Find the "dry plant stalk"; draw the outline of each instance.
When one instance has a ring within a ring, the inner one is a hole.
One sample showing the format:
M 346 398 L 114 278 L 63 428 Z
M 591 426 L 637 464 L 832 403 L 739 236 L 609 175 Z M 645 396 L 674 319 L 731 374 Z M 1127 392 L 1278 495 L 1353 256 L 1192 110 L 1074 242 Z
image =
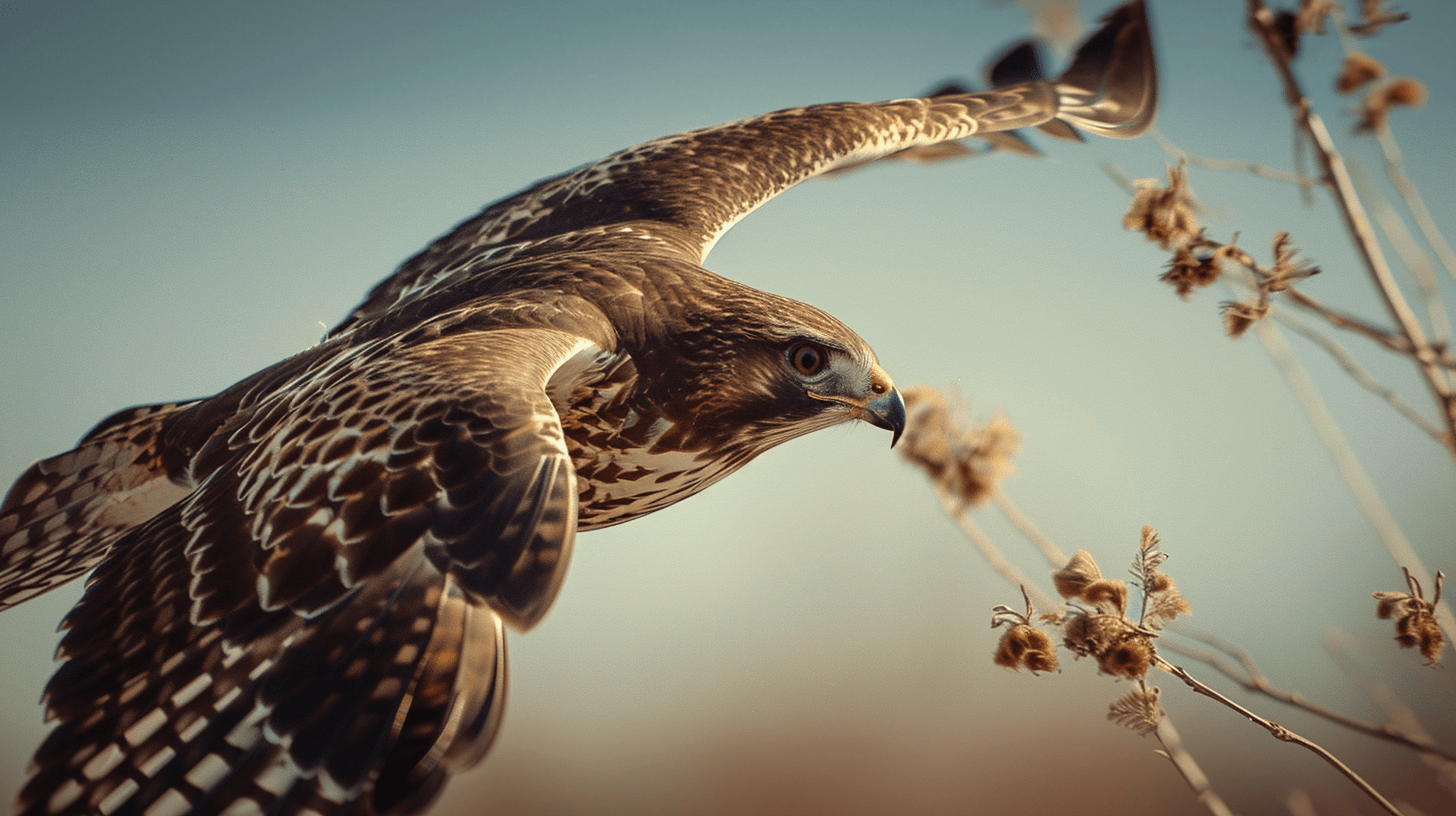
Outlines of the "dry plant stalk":
M 1164 187 L 1151 180 L 1137 181 L 1134 199 L 1123 226 L 1144 232 L 1147 238 L 1174 253 L 1163 278 L 1181 298 L 1220 279 L 1248 288 L 1250 296 L 1221 304 L 1226 331 L 1235 338 L 1254 328 L 1289 381 L 1355 495 L 1398 564 L 1411 568 L 1422 581 L 1430 576 L 1386 511 L 1375 489 L 1337 429 L 1309 380 L 1266 319 L 1272 315 L 1330 355 L 1358 384 L 1387 403 L 1451 453 L 1456 453 L 1456 360 L 1449 348 L 1450 322 L 1431 268 L 1413 235 L 1382 197 L 1372 194 L 1379 223 L 1404 262 L 1419 279 L 1434 339 L 1428 337 L 1392 276 L 1350 172 L 1290 67 L 1305 34 L 1323 33 L 1332 18 L 1344 38 L 1346 55 L 1334 87 L 1342 93 L 1366 92 L 1355 131 L 1373 133 L 1384 151 L 1388 178 L 1404 200 L 1421 233 L 1443 264 L 1456 276 L 1456 256 L 1440 234 L 1414 185 L 1402 170 L 1388 119 L 1393 108 L 1422 104 L 1426 88 L 1416 79 L 1387 76 L 1386 66 L 1353 48 L 1353 37 L 1367 37 L 1406 17 L 1379 3 L 1363 2 L 1358 23 L 1345 25 L 1338 5 L 1327 0 L 1303 0 L 1298 12 L 1269 10 L 1260 0 L 1248 0 L 1248 22 L 1274 66 L 1293 110 L 1299 142 L 1312 148 L 1321 172 L 1319 184 L 1329 190 L 1357 251 L 1396 328 L 1391 329 L 1320 303 L 1297 286 L 1319 270 L 1297 256 L 1288 233 L 1279 233 L 1272 244 L 1272 262 L 1264 266 L 1237 245 L 1237 234 L 1226 243 L 1210 238 L 1198 221 L 1196 200 L 1188 184 L 1186 152 L 1174 149 L 1180 160 Z M 1335 340 L 1288 317 L 1275 302 L 1313 314 L 1331 326 L 1363 337 L 1388 351 L 1411 359 L 1423 376 L 1441 417 L 1430 423 L 1401 396 L 1369 375 Z M 1435 605 L 1434 617 L 1450 630 L 1456 623 L 1449 605 Z M 1428 650 L 1442 642 L 1426 637 Z
M 1180 626 L 1177 635 L 1206 644 L 1222 654 L 1195 648 L 1175 641 L 1163 641 L 1162 648 L 1195 660 L 1213 669 L 1250 692 L 1258 693 L 1268 698 L 1300 709 L 1367 736 L 1388 741 L 1412 750 L 1425 757 L 1456 764 L 1456 754 L 1437 745 L 1422 731 L 1390 724 L 1381 725 L 1357 718 L 1315 702 L 1298 693 L 1275 686 L 1248 652 L 1218 636 Z M 1237 669 L 1223 657 L 1229 657 L 1238 664 Z
M 1354 132 L 1374 135 L 1385 154 L 1387 175 L 1439 260 L 1456 278 L 1456 258 L 1401 166 L 1389 122 L 1395 109 L 1423 105 L 1427 89 L 1417 79 L 1389 76 L 1385 65 L 1349 46 L 1351 37 L 1368 37 L 1407 17 L 1378 0 L 1363 0 L 1358 22 L 1347 25 L 1333 0 L 1301 0 L 1298 11 L 1271 12 L 1261 0 L 1248 0 L 1248 24 L 1274 65 L 1294 115 L 1299 148 L 1309 148 L 1318 167 L 1318 179 L 1252 164 L 1209 160 L 1164 145 L 1180 159 L 1165 185 L 1146 179 L 1131 184 L 1134 200 L 1123 222 L 1173 254 L 1163 279 L 1183 298 L 1219 280 L 1236 282 L 1251 294 L 1221 305 L 1227 334 L 1237 338 L 1254 327 L 1273 353 L 1271 315 L 1313 340 L 1365 388 L 1389 403 L 1449 451 L 1456 455 L 1456 358 L 1449 349 L 1451 329 L 1431 267 L 1411 232 L 1382 198 L 1362 187 L 1400 258 L 1418 277 L 1431 328 L 1429 335 L 1396 283 L 1350 171 L 1292 72 L 1291 64 L 1305 34 L 1325 33 L 1331 20 L 1346 42 L 1346 56 L 1334 85 L 1340 93 L 1362 95 Z M 1021 588 L 1024 605 L 1017 609 L 1002 605 L 993 609 L 992 628 L 1004 629 L 992 660 L 999 666 L 1036 673 L 1058 670 L 1057 641 L 1077 658 L 1090 657 L 1102 673 L 1129 680 L 1135 686 L 1110 706 L 1107 718 L 1138 733 L 1158 737 L 1167 756 L 1211 813 L 1229 812 L 1179 741 L 1146 674 L 1154 668 L 1171 674 L 1198 693 L 1223 704 L 1282 741 L 1299 744 L 1327 761 L 1388 813 L 1399 811 L 1355 772 L 1321 746 L 1237 704 L 1158 654 L 1162 627 L 1191 609 L 1160 566 L 1164 558 L 1154 531 L 1146 527 L 1132 571 L 1142 606 L 1133 616 L 1129 582 L 1104 577 L 1090 554 L 1081 549 L 1068 560 L 1008 500 L 997 485 L 1016 446 L 998 447 L 988 429 L 955 431 L 943 404 L 926 397 L 927 415 L 938 428 L 905 454 L 930 475 L 945 508 L 1005 578 Z M 1236 169 L 1298 184 L 1303 194 L 1317 185 L 1328 189 L 1394 328 L 1326 306 L 1303 292 L 1300 285 L 1320 270 L 1299 255 L 1288 232 L 1276 235 L 1265 264 L 1238 246 L 1237 233 L 1226 242 L 1213 239 L 1199 223 L 1197 202 L 1188 184 L 1187 163 L 1218 169 Z M 1431 424 L 1394 391 L 1378 383 L 1337 343 L 1280 313 L 1277 302 L 1316 315 L 1330 326 L 1364 338 L 1414 362 L 1435 402 L 1441 420 Z M 1165 644 L 1210 666 L 1245 687 L 1358 731 L 1417 750 L 1426 761 L 1450 767 L 1450 753 L 1436 746 L 1420 729 L 1365 723 L 1273 687 L 1246 653 L 1225 644 L 1219 647 L 1243 666 L 1244 677 L 1215 655 Z M 1450 608 L 1439 605 L 1443 575 L 1437 572 L 1434 595 L 1427 601 L 1418 578 L 1406 569 L 1408 592 L 1375 592 L 1377 617 L 1394 620 L 1397 641 L 1435 665 L 1445 639 L 1439 622 L 1450 619 Z M 1068 606 L 1052 606 L 966 517 L 967 510 L 988 498 L 1057 566 L 1052 582 Z M 1388 515 L 1358 463 L 1340 468 L 1398 562 L 1420 565 L 1402 534 L 1390 535 L 1380 520 Z M 1349 446 L 1320 431 L 1339 463 Z M 1319 421 L 1307 394 L 1299 393 L 1312 420 Z M 1289 364 L 1280 365 L 1301 392 Z
M 1287 304 L 1318 315 L 1334 327 L 1359 334 L 1388 350 L 1410 358 L 1422 375 L 1440 413 L 1442 429 L 1435 438 L 1450 452 L 1456 455 L 1456 393 L 1451 374 L 1456 364 L 1444 341 L 1444 312 L 1436 305 L 1431 306 L 1438 340 L 1430 340 L 1400 289 L 1380 247 L 1373 224 L 1357 192 L 1355 183 L 1332 139 L 1292 72 L 1291 64 L 1304 34 L 1323 33 L 1336 6 L 1326 0 L 1305 0 L 1298 12 L 1271 12 L 1260 0 L 1249 0 L 1249 25 L 1278 71 L 1304 145 L 1311 147 L 1322 173 L 1318 183 L 1329 190 L 1371 280 L 1396 328 L 1387 330 L 1367 320 L 1326 307 L 1293 286 L 1319 270 L 1296 257 L 1288 233 L 1281 233 L 1274 242 L 1272 264 L 1261 266 L 1233 240 L 1223 242 L 1211 239 L 1197 221 L 1197 204 L 1188 185 L 1186 164 L 1189 160 L 1220 169 L 1241 169 L 1305 184 L 1303 177 L 1235 163 L 1200 159 L 1165 143 L 1180 158 L 1165 187 L 1148 178 L 1136 181 L 1134 201 L 1124 219 L 1124 226 L 1141 232 L 1174 255 L 1163 278 L 1183 299 L 1235 271 L 1250 282 L 1253 298 L 1223 303 L 1222 312 L 1228 334 L 1237 337 L 1271 314 L 1271 294 L 1282 293 Z M 1427 90 L 1418 80 L 1404 77 L 1385 78 L 1386 67 L 1364 54 L 1350 52 L 1346 58 L 1335 86 L 1346 94 L 1368 86 L 1356 131 L 1376 134 L 1386 154 L 1388 174 L 1405 199 L 1424 236 L 1445 262 L 1450 252 L 1413 185 L 1399 168 L 1397 151 L 1387 123 L 1393 108 L 1423 104 Z M 1406 16 L 1367 3 L 1361 7 L 1361 22 L 1341 29 L 1357 36 L 1369 36 Z M 1429 301 L 1434 288 L 1425 283 Z
M 1416 316 L 1401 291 L 1379 245 L 1378 239 L 1343 159 L 1324 124 L 1293 74 L 1292 63 L 1302 34 L 1318 30 L 1334 6 L 1325 2 L 1315 15 L 1320 21 L 1295 30 L 1281 22 L 1281 16 L 1267 8 L 1262 0 L 1248 0 L 1248 25 L 1274 66 L 1284 88 L 1287 102 L 1295 114 L 1295 123 L 1304 143 L 1311 149 L 1355 247 L 1388 314 L 1397 327 L 1395 334 L 1422 374 L 1446 425 L 1445 446 L 1456 454 L 1456 397 L 1442 352 L 1429 342 Z M 1418 104 L 1424 100 L 1424 87 L 1414 80 L 1405 79 L 1388 81 L 1367 95 L 1361 126 L 1369 132 L 1385 131 L 1388 114 L 1393 106 Z M 1369 36 L 1406 16 L 1387 10 L 1383 3 L 1364 3 L 1361 7 L 1362 22 L 1346 30 L 1358 36 Z
M 1144 526 L 1137 554 L 1130 569 L 1134 582 L 1104 576 L 1090 552 L 1079 550 L 1051 574 L 1054 588 L 1070 604 L 1059 606 L 1027 580 L 967 516 L 967 509 L 990 498 L 1044 554 L 1058 549 L 1020 513 L 1000 489 L 998 480 L 1012 469 L 1009 460 L 1020 440 L 1000 418 L 982 426 L 964 425 L 948 399 L 931 388 L 907 389 L 910 420 L 901 454 L 929 476 L 947 513 L 959 524 L 998 573 L 1021 589 L 1021 606 L 996 605 L 993 610 L 991 627 L 1003 630 L 992 658 L 996 665 L 1035 674 L 1059 670 L 1058 647 L 1097 663 L 1099 672 L 1132 681 L 1136 686 L 1111 704 L 1107 719 L 1141 734 L 1158 737 L 1161 750 L 1187 782 L 1202 805 L 1219 816 L 1230 812 L 1168 722 L 1157 687 L 1148 684 L 1147 675 L 1153 668 L 1172 674 L 1198 693 L 1218 701 L 1282 741 L 1297 744 L 1318 755 L 1390 813 L 1399 812 L 1362 777 L 1321 746 L 1236 703 L 1159 654 L 1160 635 L 1167 624 L 1191 612 L 1191 606 L 1162 567 L 1167 558 L 1154 528 Z M 1215 657 L 1172 644 L 1163 645 L 1207 664 L 1247 688 L 1316 713 L 1351 729 L 1405 745 L 1441 762 L 1450 755 L 1426 738 L 1388 726 L 1369 725 L 1272 687 L 1245 653 L 1227 645 L 1220 646 L 1246 668 L 1248 680 Z M 1430 629 L 1435 598 L 1426 602 L 1417 583 L 1410 583 L 1411 593 L 1376 593 L 1378 606 L 1418 638 Z
M 1147 683 L 1146 672 L 1155 668 L 1173 675 L 1196 692 L 1218 702 L 1267 731 L 1274 738 L 1306 748 L 1335 768 L 1388 813 L 1399 815 L 1400 811 L 1367 781 L 1324 747 L 1242 706 L 1160 656 L 1155 642 L 1165 624 L 1192 611 L 1189 602 L 1178 592 L 1171 577 L 1159 569 L 1168 556 L 1161 549 L 1157 532 L 1144 526 L 1138 554 L 1130 570 L 1140 591 L 1141 607 L 1135 621 L 1129 614 L 1129 586 L 1126 581 L 1104 577 L 1090 553 L 1080 549 L 1052 578 L 1058 593 L 1072 603 L 1066 611 L 1037 614 L 1028 599 L 1024 613 L 1000 604 L 993 611 L 992 628 L 1005 627 L 993 662 L 1010 668 L 1049 671 L 1057 667 L 1056 655 L 1044 653 L 1052 639 L 1037 623 L 1061 629 L 1063 646 L 1078 658 L 1091 657 L 1101 672 L 1133 681 L 1137 686 L 1110 705 L 1108 719 L 1143 735 L 1156 734 L 1164 717 L 1158 690 Z M 1211 789 L 1200 789 L 1178 758 L 1175 763 L 1206 805 L 1216 813 L 1219 805 L 1210 805 Z M 1165 743 L 1163 755 L 1175 758 Z

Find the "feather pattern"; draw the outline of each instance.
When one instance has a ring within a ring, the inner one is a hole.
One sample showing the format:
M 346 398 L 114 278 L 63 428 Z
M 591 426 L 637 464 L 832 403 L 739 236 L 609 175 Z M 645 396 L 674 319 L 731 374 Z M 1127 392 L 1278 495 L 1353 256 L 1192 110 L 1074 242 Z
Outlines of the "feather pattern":
M 1015 82 L 981 94 L 952 88 L 927 98 L 797 108 L 655 140 L 549 180 L 486 208 L 401 266 L 320 344 L 200 401 L 130 408 L 101 423 L 72 450 L 31 466 L 0 503 L 0 609 L 94 569 L 84 596 L 69 616 L 45 702 L 56 725 L 39 750 L 19 802 L 24 814 L 410 814 L 426 808 L 450 774 L 479 762 L 495 737 L 505 700 L 505 626 L 526 631 L 545 615 L 563 582 L 577 532 L 632 520 L 692 496 L 780 442 L 856 418 L 899 433 L 905 423 L 904 403 L 864 339 L 820 309 L 720 278 L 699 265 L 722 233 L 763 202 L 807 178 L 890 156 L 939 157 L 954 140 L 1028 127 L 1134 136 L 1150 123 L 1157 85 L 1141 2 L 1111 14 L 1059 80 L 1045 80 L 1025 53 L 1007 63 Z

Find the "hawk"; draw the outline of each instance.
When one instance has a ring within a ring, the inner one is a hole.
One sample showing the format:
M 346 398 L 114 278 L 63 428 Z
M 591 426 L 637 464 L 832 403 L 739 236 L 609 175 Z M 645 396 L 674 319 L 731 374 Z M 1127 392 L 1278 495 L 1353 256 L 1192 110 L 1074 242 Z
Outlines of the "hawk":
M 576 533 L 632 520 L 697 493 L 777 444 L 834 424 L 860 419 L 899 435 L 906 421 L 902 398 L 864 339 L 824 311 L 715 276 L 700 265 L 727 228 L 767 200 L 813 175 L 1023 126 L 1132 138 L 1151 124 L 1157 90 L 1151 45 L 1141 2 L 1111 12 L 1057 81 L 1041 80 L 1033 59 L 994 91 L 792 109 L 651 141 L 541 183 L 484 209 L 406 262 L 318 344 L 205 399 L 125 409 L 100 423 L 73 450 L 36 463 L 19 478 L 0 506 L 0 609 L 91 571 L 86 593 L 65 620 L 59 667 L 43 698 L 55 726 L 36 754 L 18 806 L 26 814 L 408 814 L 426 809 L 449 775 L 482 759 L 500 723 L 506 689 L 505 630 L 528 631 L 547 612 L 563 581 Z

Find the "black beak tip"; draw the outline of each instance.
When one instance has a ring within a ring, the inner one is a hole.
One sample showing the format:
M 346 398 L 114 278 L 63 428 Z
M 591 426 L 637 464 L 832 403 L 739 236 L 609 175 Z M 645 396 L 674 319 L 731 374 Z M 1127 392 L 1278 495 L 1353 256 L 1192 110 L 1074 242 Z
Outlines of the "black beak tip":
M 893 435 L 891 443 L 892 448 L 900 439 L 905 429 L 907 420 L 905 404 L 897 389 L 892 388 L 888 392 L 872 400 L 866 405 L 864 418 L 873 425 L 891 431 Z

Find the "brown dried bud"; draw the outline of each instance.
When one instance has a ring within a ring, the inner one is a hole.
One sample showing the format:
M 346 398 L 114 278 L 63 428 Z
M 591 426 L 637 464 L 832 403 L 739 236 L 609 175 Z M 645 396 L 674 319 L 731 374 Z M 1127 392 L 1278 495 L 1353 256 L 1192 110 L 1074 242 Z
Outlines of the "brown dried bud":
M 1023 667 L 1035 673 L 1054 671 L 1057 667 L 1055 648 L 1049 635 L 1042 631 L 1028 624 L 1020 624 L 1010 628 L 1002 635 L 993 658 L 996 665 L 1018 670 Z
M 1140 179 L 1134 182 L 1137 189 L 1132 203 L 1123 220 L 1124 228 L 1144 232 L 1148 240 L 1154 241 L 1167 250 L 1197 238 L 1202 233 L 1195 214 L 1194 199 L 1188 185 L 1185 165 L 1181 161 L 1178 167 L 1168 167 L 1168 187 L 1158 187 L 1155 179 Z
M 1175 250 L 1174 256 L 1169 263 L 1167 271 L 1160 276 L 1159 280 L 1173 287 L 1180 298 L 1187 300 L 1195 289 L 1210 285 L 1218 279 L 1220 272 L 1219 257 L 1217 252 L 1210 253 L 1206 251 L 1206 246 L 1196 240 L 1179 245 Z
M 1376 35 L 1386 26 L 1404 21 L 1410 18 L 1408 13 L 1390 11 L 1385 8 L 1387 0 L 1361 0 L 1360 7 L 1360 22 L 1347 27 L 1348 32 L 1356 36 L 1367 37 Z
M 1430 600 L 1425 599 L 1420 584 L 1408 570 L 1404 570 L 1410 592 L 1376 592 L 1372 593 L 1377 602 L 1376 615 L 1382 619 L 1395 618 L 1395 638 L 1402 648 L 1417 648 L 1428 663 L 1435 664 L 1444 644 L 1444 636 L 1435 618 L 1435 609 L 1440 600 L 1444 578 L 1444 573 L 1437 572 L 1434 597 Z
M 1135 635 L 1119 642 L 1096 657 L 1099 669 L 1106 673 L 1130 679 L 1136 679 L 1145 675 L 1151 665 L 1153 649 L 1147 636 Z
M 1004 478 L 1014 470 L 1012 458 L 1020 449 L 1020 436 L 1002 416 L 996 415 L 983 425 L 970 425 L 955 416 L 945 395 L 935 389 L 917 385 L 903 391 L 910 422 L 897 450 L 904 458 L 923 469 L 940 490 L 971 506 L 986 501 Z
M 1372 132 L 1381 131 L 1386 128 L 1390 110 L 1396 106 L 1416 107 L 1425 104 L 1427 93 L 1424 83 L 1411 78 L 1395 78 L 1371 90 L 1363 102 L 1361 118 L 1354 127 L 1357 132 Z
M 1341 71 L 1336 80 L 1335 87 L 1340 94 L 1347 94 L 1367 83 L 1384 76 L 1386 72 L 1384 66 L 1372 57 L 1358 52 L 1352 52 L 1345 57 Z
M 1230 301 L 1222 303 L 1221 308 L 1227 334 L 1232 338 L 1239 338 L 1256 322 L 1266 317 L 1270 310 L 1270 304 L 1266 301 L 1257 301 L 1235 302 Z
M 1056 590 L 1064 598 L 1079 598 L 1090 583 L 1101 578 L 1100 570 L 1090 553 L 1085 550 L 1079 549 L 1063 568 L 1055 572 L 1052 576 Z
M 1125 615 L 1127 609 L 1128 589 L 1125 581 L 1113 579 L 1101 579 L 1090 582 L 1082 591 L 1079 597 L 1105 614 L 1112 614 Z

